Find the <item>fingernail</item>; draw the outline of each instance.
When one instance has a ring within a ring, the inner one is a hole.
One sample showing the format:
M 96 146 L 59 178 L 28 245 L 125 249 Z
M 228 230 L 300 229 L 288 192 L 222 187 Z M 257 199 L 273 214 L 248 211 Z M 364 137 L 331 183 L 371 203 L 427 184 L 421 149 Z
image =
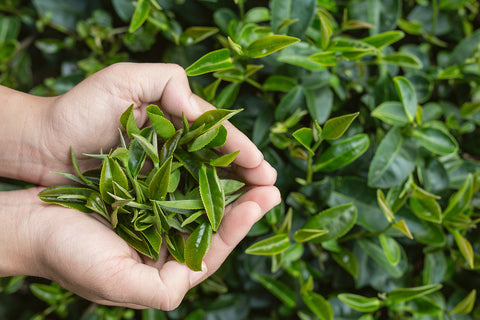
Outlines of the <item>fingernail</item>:
M 207 271 L 207 267 L 205 263 L 206 262 L 202 262 L 202 270 L 200 271 L 195 271 L 191 270 L 189 276 L 190 283 L 191 287 L 193 287 L 199 283 L 202 278 L 206 275 Z

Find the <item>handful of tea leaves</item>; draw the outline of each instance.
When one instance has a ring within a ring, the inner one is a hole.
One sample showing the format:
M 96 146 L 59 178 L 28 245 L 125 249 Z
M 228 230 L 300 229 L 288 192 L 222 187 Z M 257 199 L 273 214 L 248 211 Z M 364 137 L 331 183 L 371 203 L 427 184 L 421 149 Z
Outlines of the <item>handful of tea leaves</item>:
M 71 154 L 73 165 L 77 174 L 57 173 L 82 185 L 64 185 L 47 188 L 39 193 L 41 200 L 86 212 L 97 212 L 110 222 L 115 232 L 137 251 L 156 260 L 163 240 L 172 256 L 194 270 L 201 270 L 201 263 L 211 243 L 212 235 L 218 228 L 222 219 L 225 206 L 239 197 L 244 184 L 240 181 L 219 178 L 216 168 L 229 166 L 235 158 L 239 151 L 219 156 L 212 148 L 219 147 L 226 143 L 227 130 L 221 123 L 241 110 L 214 109 L 203 113 L 191 126 L 183 115 L 183 128 L 176 130 L 174 126 L 164 115 L 158 106 L 150 105 L 145 109 L 152 125 L 142 129 L 138 128 L 134 120 L 132 104 L 121 116 L 120 122 L 130 140 L 127 146 L 120 132 L 122 146 L 112 151 L 108 154 L 88 155 L 103 160 L 102 168 L 81 173 L 72 147 Z M 185 243 L 183 234 L 190 234 Z M 151 170 L 144 169 L 151 166 Z

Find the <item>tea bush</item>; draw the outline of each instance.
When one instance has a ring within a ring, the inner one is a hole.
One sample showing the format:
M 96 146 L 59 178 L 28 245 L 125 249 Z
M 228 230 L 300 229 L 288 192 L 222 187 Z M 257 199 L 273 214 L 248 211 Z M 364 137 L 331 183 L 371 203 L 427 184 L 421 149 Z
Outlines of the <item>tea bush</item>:
M 0 81 L 3 85 L 40 95 L 59 95 L 99 69 L 119 61 L 172 62 L 185 67 L 195 92 L 218 107 L 244 110 L 231 120 L 255 142 L 279 174 L 277 184 L 283 194 L 283 203 L 266 214 L 215 275 L 190 292 L 177 310 L 169 312 L 154 310 L 138 311 L 94 305 L 53 284 L 40 279 L 17 277 L 0 279 L 0 319 L 55 318 L 88 319 L 480 319 L 477 289 L 480 285 L 480 235 L 476 228 L 479 221 L 480 149 L 478 145 L 480 118 L 480 4 L 474 0 L 345 0 L 272 0 L 268 1 L 226 0 L 64 0 L 4 0 L 0 6 Z M 25 183 L 2 179 L 1 190 L 29 187 Z

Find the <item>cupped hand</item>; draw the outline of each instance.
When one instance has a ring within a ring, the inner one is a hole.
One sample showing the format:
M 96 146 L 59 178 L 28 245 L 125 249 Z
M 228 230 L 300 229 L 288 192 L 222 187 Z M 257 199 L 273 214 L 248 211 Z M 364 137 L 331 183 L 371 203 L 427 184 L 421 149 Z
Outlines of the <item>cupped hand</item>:
M 216 271 L 236 245 L 241 241 L 252 226 L 267 211 L 278 203 L 280 199 L 278 191 L 274 186 L 258 186 L 252 188 L 234 203 L 226 208 L 225 215 L 217 232 L 213 237 L 211 246 L 204 260 L 203 271 L 193 272 L 187 267 L 168 256 L 168 251 L 163 246 L 158 261 L 154 261 L 139 254 L 117 235 L 103 219 L 94 214 L 88 214 L 54 205 L 49 205 L 40 201 L 37 196 L 38 188 L 16 191 L 0 192 L 0 217 L 12 219 L 14 238 L 8 232 L 0 234 L 0 257 L 8 257 L 10 265 L 0 264 L 0 276 L 16 274 L 23 274 L 43 277 L 55 281 L 65 288 L 91 301 L 102 304 L 122 306 L 134 308 L 157 308 L 170 311 L 179 305 L 187 291 Z
M 70 153 L 70 146 L 74 148 L 82 170 L 100 166 L 98 161 L 82 155 L 90 153 L 108 152 L 120 144 L 119 133 L 119 118 L 129 105 L 134 104 L 134 115 L 138 126 L 142 127 L 148 119 L 144 108 L 150 104 L 157 104 L 174 123 L 181 124 L 182 111 L 189 121 L 193 121 L 200 115 L 213 107 L 191 92 L 185 70 L 178 65 L 154 63 L 150 64 L 120 63 L 106 68 L 90 76 L 62 96 L 56 97 L 50 105 L 44 109 L 42 120 L 41 144 L 45 147 L 42 162 L 46 165 L 39 181 L 31 181 L 43 185 L 51 185 L 67 182 L 61 177 L 50 172 L 72 172 Z M 262 154 L 250 140 L 230 123 L 225 122 L 228 132 L 227 142 L 219 152 L 227 153 L 240 150 L 235 163 L 241 176 L 245 169 L 251 169 L 269 165 L 264 163 Z M 262 185 L 272 185 L 274 180 L 252 173 L 250 183 Z

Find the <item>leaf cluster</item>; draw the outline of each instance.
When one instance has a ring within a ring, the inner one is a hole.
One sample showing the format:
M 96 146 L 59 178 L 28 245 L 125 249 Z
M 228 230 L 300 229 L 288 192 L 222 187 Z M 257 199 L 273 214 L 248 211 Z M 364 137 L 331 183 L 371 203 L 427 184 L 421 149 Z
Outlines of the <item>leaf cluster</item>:
M 226 142 L 227 130 L 221 123 L 241 110 L 216 109 L 203 113 L 191 126 L 185 117 L 183 128 L 176 130 L 157 105 L 150 105 L 146 109 L 151 125 L 140 129 L 135 122 L 132 104 L 121 116 L 120 122 L 130 141 L 127 145 L 120 131 L 122 146 L 113 150 L 109 154 L 87 155 L 102 160 L 101 168 L 81 173 L 73 148 L 70 153 L 77 175 L 58 173 L 82 185 L 60 185 L 47 188 L 38 193 L 41 200 L 88 213 L 94 212 L 99 214 L 109 222 L 116 233 L 141 254 L 156 260 L 164 240 L 171 255 L 178 261 L 197 271 L 201 269 L 202 260 L 210 245 L 213 233 L 219 228 L 225 207 L 241 195 L 240 189 L 245 185 L 237 180 L 219 178 L 217 171 L 228 166 L 232 163 L 239 151 L 219 156 L 213 149 L 220 147 Z M 184 235 L 189 235 L 185 242 Z

